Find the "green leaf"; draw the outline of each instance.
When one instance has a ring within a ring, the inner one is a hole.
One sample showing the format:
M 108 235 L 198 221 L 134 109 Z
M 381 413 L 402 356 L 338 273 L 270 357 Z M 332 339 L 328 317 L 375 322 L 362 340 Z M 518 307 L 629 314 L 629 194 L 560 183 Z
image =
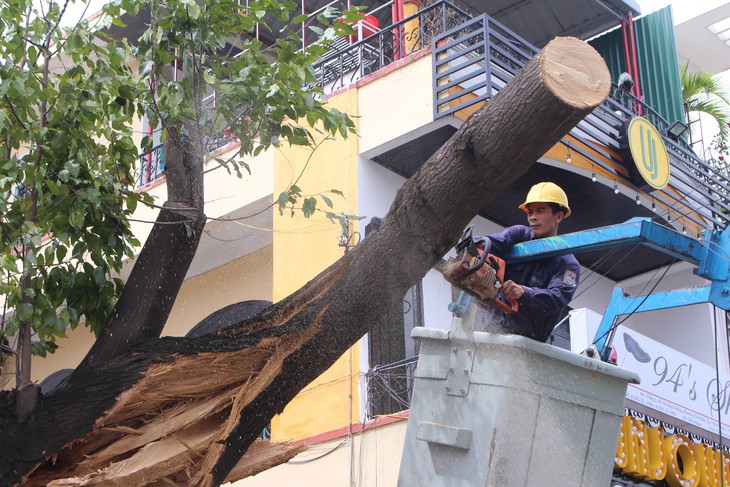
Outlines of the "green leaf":
M 94 280 L 99 287 L 103 287 L 106 282 L 106 275 L 105 270 L 103 267 L 99 266 L 94 269 L 93 274 Z
M 67 253 L 67 247 L 63 245 L 61 245 L 56 248 L 56 258 L 58 262 L 63 262 Z
M 6 270 L 15 273 L 19 272 L 17 265 L 17 256 L 13 253 L 5 253 L 2 258 L 2 267 Z
M 129 195 L 126 199 L 126 206 L 128 211 L 132 213 L 134 213 L 136 209 L 138 201 L 138 196 L 136 195 Z
M 280 214 L 284 215 L 283 214 L 283 211 L 287 204 L 289 200 L 289 192 L 281 192 L 278 198 L 277 201 L 279 208 Z
M 28 303 L 21 303 L 16 306 L 16 312 L 18 319 L 22 322 L 26 322 L 31 320 L 33 315 L 33 308 L 32 304 Z
M 45 183 L 51 193 L 55 195 L 59 195 L 60 193 L 58 185 L 54 181 L 50 179 L 45 179 Z
M 316 210 L 317 200 L 313 197 L 308 197 L 304 199 L 303 204 L 302 210 L 305 218 L 309 218 Z
M 333 203 L 331 200 L 331 199 L 324 195 L 320 195 L 321 198 L 329 208 L 333 208 Z

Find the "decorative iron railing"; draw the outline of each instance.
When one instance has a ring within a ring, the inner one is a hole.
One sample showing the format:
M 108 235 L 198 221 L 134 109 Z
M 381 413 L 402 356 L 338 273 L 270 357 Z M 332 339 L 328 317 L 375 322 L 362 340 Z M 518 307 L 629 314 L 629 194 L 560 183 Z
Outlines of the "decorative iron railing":
M 417 356 L 390 364 L 375 366 L 366 373 L 367 387 L 367 413 L 369 419 L 384 415 L 392 414 L 409 409 L 412 395 L 414 374 L 418 358 Z
M 136 183 L 136 187 L 141 187 L 151 183 L 162 177 L 165 171 L 164 148 L 162 144 L 153 147 L 150 151 L 139 156 L 139 174 Z
M 465 10 L 445 1 L 440 1 L 421 10 L 415 14 L 397 22 L 379 26 L 379 30 L 375 32 L 361 21 L 354 25 L 356 36 L 342 37 L 329 45 L 331 53 L 313 65 L 319 87 L 320 85 L 327 94 L 352 84 L 363 77 L 382 69 L 412 53 L 419 51 L 422 47 L 430 45 L 436 37 L 471 18 Z M 368 11 L 368 15 L 377 15 L 379 11 L 391 8 L 391 1 L 374 10 Z
M 624 164 L 623 157 L 627 150 L 624 137 L 627 124 L 634 116 L 640 115 L 648 119 L 662 135 L 670 157 L 672 191 L 654 191 L 651 196 L 660 207 L 672 209 L 675 216 L 700 227 L 711 225 L 717 228 L 725 228 L 730 220 L 730 180 L 722 169 L 712 167 L 692 152 L 683 140 L 673 140 L 667 136 L 669 123 L 648 105 L 630 94 L 618 92 L 614 86 L 611 96 L 576 126 L 563 141 L 571 150 L 584 156 L 594 165 L 613 175 L 616 180 L 629 180 L 616 167 Z M 539 50 L 486 15 L 479 15 L 434 37 L 432 51 L 434 67 L 433 73 L 434 95 L 434 120 L 453 115 L 461 110 L 492 98 L 512 79 Z

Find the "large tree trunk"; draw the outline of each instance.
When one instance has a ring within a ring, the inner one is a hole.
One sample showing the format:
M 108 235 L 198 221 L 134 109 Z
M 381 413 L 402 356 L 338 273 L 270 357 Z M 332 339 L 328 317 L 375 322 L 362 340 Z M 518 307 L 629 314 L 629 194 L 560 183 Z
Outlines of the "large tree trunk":
M 196 338 L 148 339 L 133 346 L 130 353 L 119 353 L 101 367 L 89 368 L 42 401 L 27 423 L 19 424 L 0 416 L 6 436 L 0 447 L 0 477 L 10 484 L 24 479 L 39 484 L 74 476 L 92 482 L 113 482 L 127 486 L 154 478 L 201 485 L 217 485 L 223 482 L 265 425 L 304 387 L 325 370 L 373 325 L 387 321 L 394 304 L 448 251 L 469 221 L 503 187 L 522 176 L 538 158 L 609 94 L 609 72 L 596 52 L 580 40 L 568 38 L 553 41 L 495 98 L 479 111 L 402 187 L 378 231 L 296 293 L 253 318 L 222 333 Z M 182 442 L 187 448 L 178 456 L 173 448 Z

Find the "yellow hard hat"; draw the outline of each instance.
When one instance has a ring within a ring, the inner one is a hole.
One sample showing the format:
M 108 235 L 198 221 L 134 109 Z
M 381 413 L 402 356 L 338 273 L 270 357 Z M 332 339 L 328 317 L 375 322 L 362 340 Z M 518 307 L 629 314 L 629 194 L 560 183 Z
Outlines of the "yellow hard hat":
M 565 209 L 565 219 L 570 215 L 571 211 L 569 207 L 566 193 L 558 186 L 551 182 L 541 182 L 531 187 L 524 203 L 518 207 L 527 213 L 527 205 L 531 203 L 541 202 L 548 203 L 555 203 L 561 206 Z

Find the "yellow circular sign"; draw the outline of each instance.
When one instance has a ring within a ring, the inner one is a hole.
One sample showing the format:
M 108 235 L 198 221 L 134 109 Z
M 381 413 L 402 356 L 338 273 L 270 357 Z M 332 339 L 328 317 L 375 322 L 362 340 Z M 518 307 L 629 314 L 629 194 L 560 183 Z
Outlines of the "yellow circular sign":
M 630 151 L 635 164 L 642 177 L 650 186 L 656 189 L 662 189 L 669 183 L 670 167 L 668 155 L 662 137 L 653 125 L 646 119 L 642 117 L 635 117 L 629 122 L 628 133 L 628 139 Z

